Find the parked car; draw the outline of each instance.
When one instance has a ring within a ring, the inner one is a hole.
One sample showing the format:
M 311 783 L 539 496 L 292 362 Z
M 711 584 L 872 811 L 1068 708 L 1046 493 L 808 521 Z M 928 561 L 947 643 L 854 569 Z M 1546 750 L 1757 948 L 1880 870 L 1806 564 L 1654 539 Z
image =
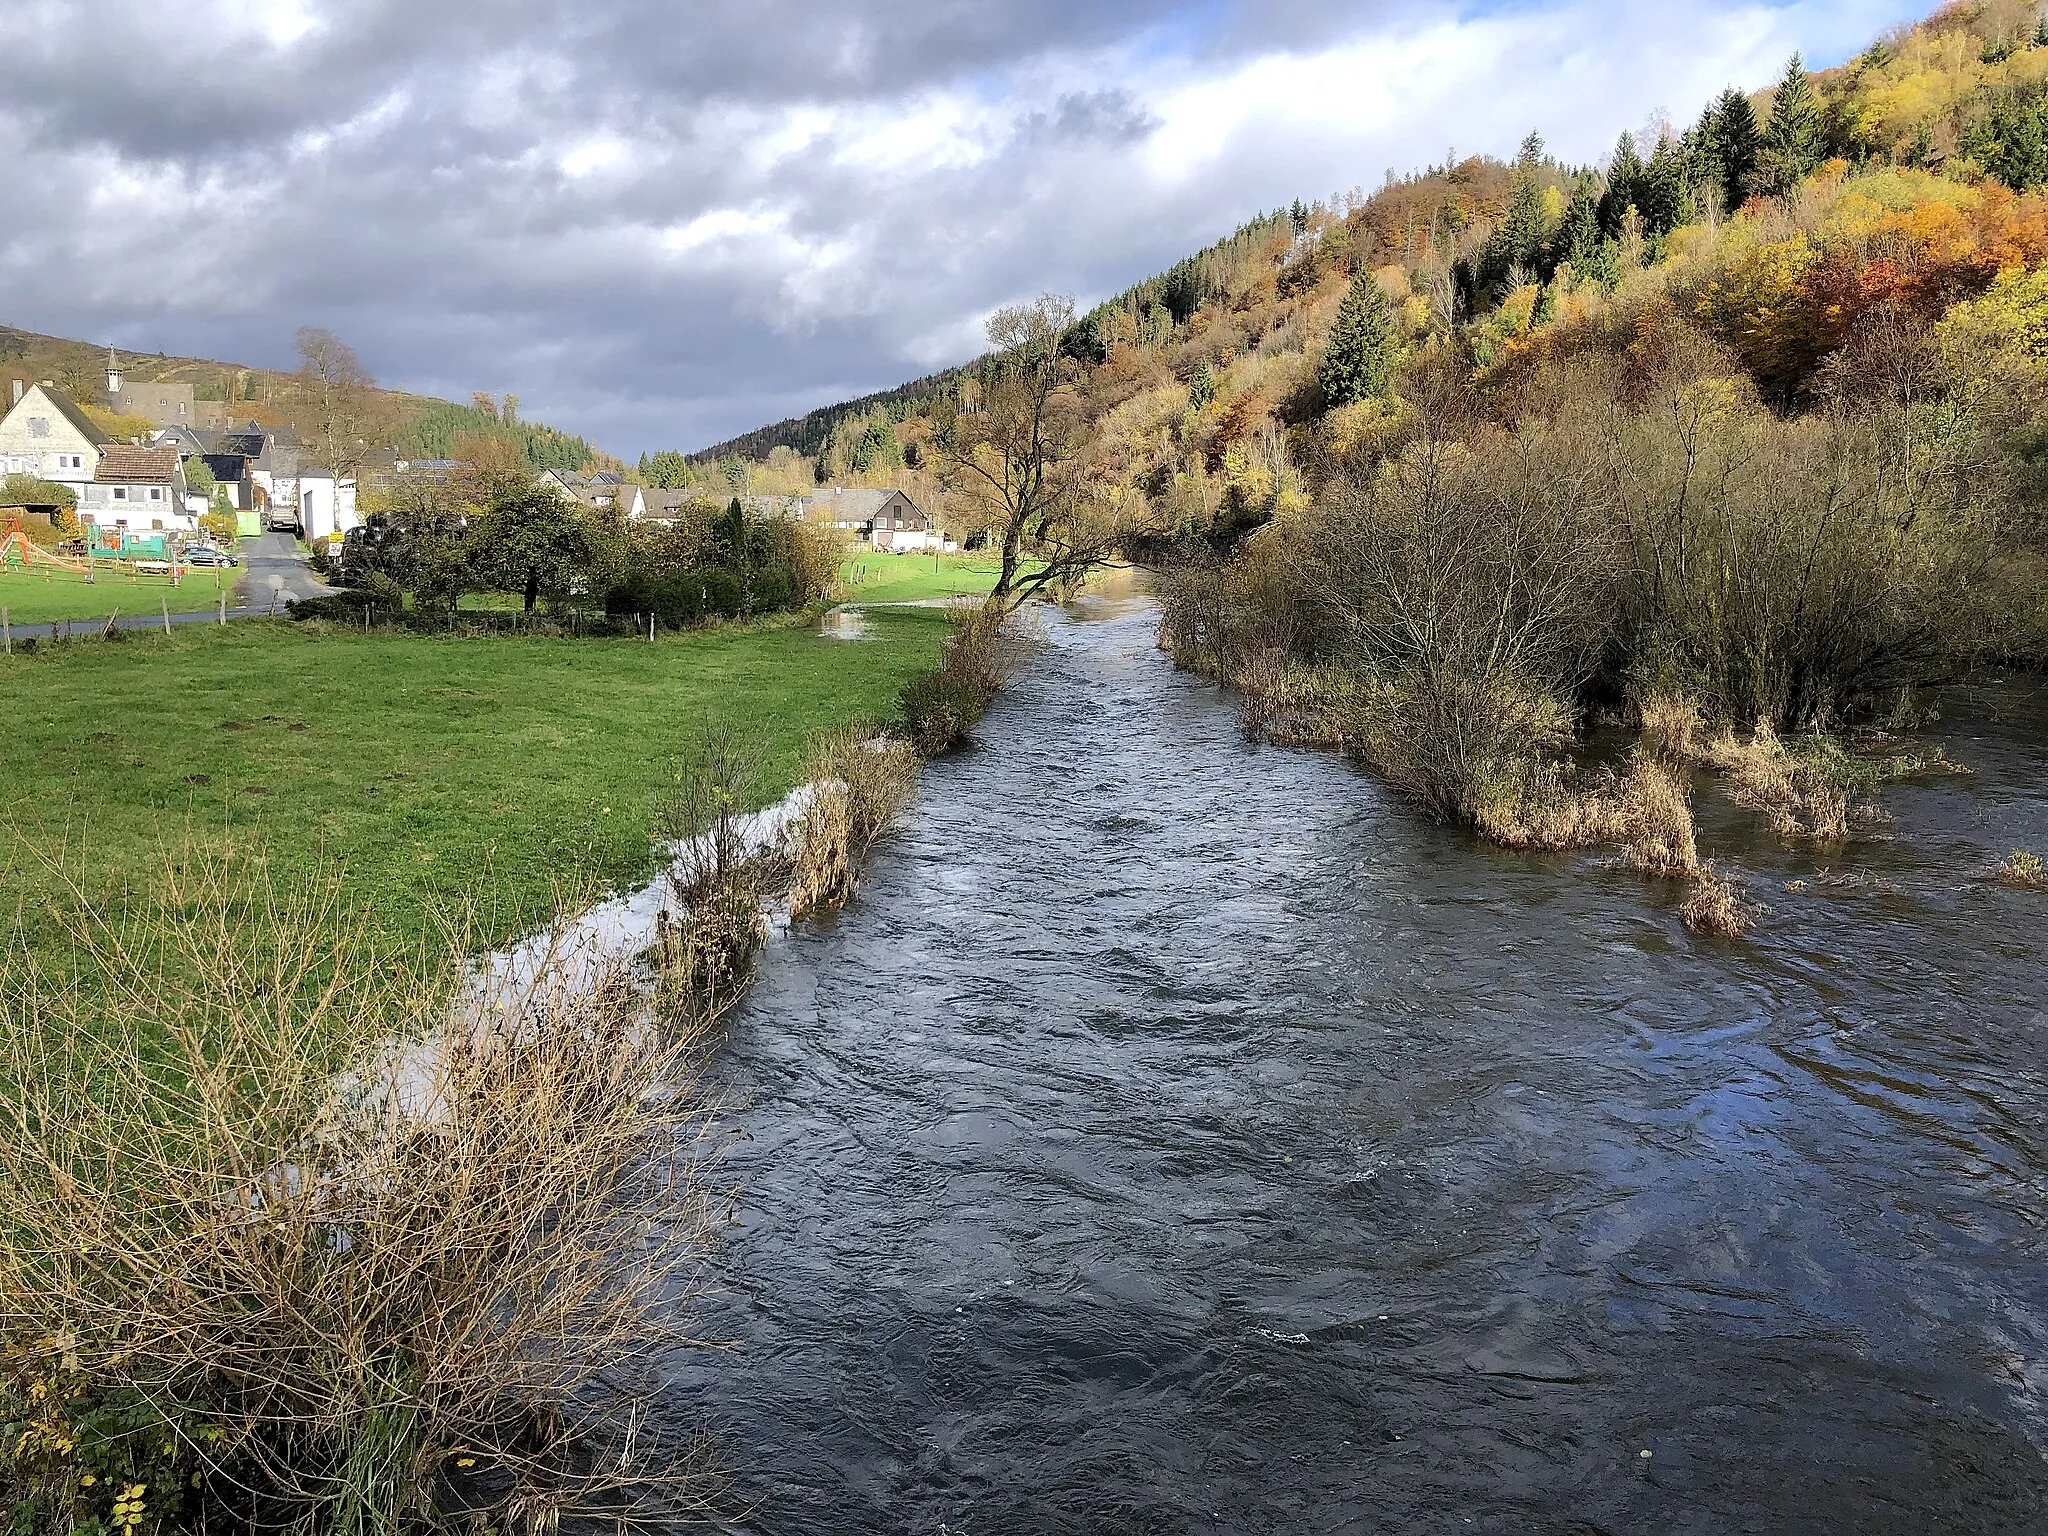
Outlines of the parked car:
M 238 556 L 209 546 L 192 546 L 184 550 L 181 558 L 186 565 L 194 567 L 234 567 L 240 564 Z

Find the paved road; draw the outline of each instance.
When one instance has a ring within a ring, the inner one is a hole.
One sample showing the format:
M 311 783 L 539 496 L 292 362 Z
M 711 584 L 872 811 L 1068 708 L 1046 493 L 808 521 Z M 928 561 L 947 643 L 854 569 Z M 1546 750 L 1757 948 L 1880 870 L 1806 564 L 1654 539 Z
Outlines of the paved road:
M 267 534 L 241 540 L 242 569 L 226 615 L 230 619 L 257 617 L 283 612 L 286 601 L 328 595 L 334 590 L 318 580 L 290 535 Z M 12 634 L 15 639 L 50 638 L 62 632 L 74 636 L 98 633 L 106 620 L 102 617 L 46 623 L 12 625 Z M 115 624 L 123 631 L 161 630 L 165 620 L 161 612 L 122 615 Z M 170 614 L 172 626 L 219 622 L 219 610 Z
M 306 563 L 305 556 L 289 534 L 266 534 L 241 540 L 239 552 L 244 563 L 237 595 L 249 609 L 268 609 L 274 594 L 279 611 L 287 600 L 332 595 L 333 589 L 322 582 Z

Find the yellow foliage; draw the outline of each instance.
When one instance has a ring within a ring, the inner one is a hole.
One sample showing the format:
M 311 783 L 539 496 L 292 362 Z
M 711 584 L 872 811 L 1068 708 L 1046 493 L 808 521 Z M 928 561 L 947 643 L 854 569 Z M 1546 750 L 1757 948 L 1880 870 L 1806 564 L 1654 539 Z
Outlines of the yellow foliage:
M 1392 400 L 1367 400 L 1335 409 L 1325 415 L 1321 423 L 1323 445 L 1331 456 L 1342 459 L 1360 451 L 1379 451 L 1392 441 L 1408 414 L 1408 408 L 1400 402 Z
M 1727 340 L 1761 378 L 1783 375 L 1796 344 L 1805 280 L 1821 257 L 1802 232 L 1787 240 L 1750 248 L 1709 284 L 1695 307 L 1698 317 Z
M 1964 367 L 1977 367 L 1990 358 L 2048 363 L 2048 267 L 2031 272 L 2010 271 L 2001 275 L 1983 297 L 1954 306 L 1936 328 L 1936 338 L 1944 354 Z
M 134 438 L 146 438 L 158 431 L 158 424 L 150 419 L 122 414 L 94 404 L 80 402 L 80 409 L 94 425 L 114 439 L 124 441 Z
M 1527 332 L 1533 320 L 1535 308 L 1543 290 L 1536 284 L 1524 284 L 1509 294 L 1496 311 L 1495 322 L 1504 335 L 1517 338 Z

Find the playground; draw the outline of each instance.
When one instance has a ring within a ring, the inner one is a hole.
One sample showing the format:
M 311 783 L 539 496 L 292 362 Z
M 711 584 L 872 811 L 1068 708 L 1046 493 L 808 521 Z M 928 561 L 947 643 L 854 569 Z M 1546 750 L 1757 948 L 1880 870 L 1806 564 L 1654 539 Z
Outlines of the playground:
M 186 569 L 179 580 L 146 572 L 129 560 L 62 555 L 31 540 L 17 521 L 0 522 L 0 605 L 10 626 L 49 622 L 104 620 L 115 614 L 142 615 L 166 611 L 183 613 L 217 608 L 223 591 L 231 594 L 238 571 L 217 569 Z

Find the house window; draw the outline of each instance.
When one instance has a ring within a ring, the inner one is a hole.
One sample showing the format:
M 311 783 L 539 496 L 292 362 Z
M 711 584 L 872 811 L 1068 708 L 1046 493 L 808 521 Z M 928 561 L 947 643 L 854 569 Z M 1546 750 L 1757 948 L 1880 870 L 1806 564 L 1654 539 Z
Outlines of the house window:
M 47 418 L 31 417 L 28 421 L 28 435 L 32 438 L 48 438 L 50 434 L 50 424 Z
M 161 501 L 163 497 L 162 489 L 157 487 L 150 487 L 148 493 L 148 499 L 152 501 Z
M 122 486 L 117 486 L 112 489 L 111 495 L 113 500 L 118 501 L 125 501 L 127 498 L 127 488 Z

